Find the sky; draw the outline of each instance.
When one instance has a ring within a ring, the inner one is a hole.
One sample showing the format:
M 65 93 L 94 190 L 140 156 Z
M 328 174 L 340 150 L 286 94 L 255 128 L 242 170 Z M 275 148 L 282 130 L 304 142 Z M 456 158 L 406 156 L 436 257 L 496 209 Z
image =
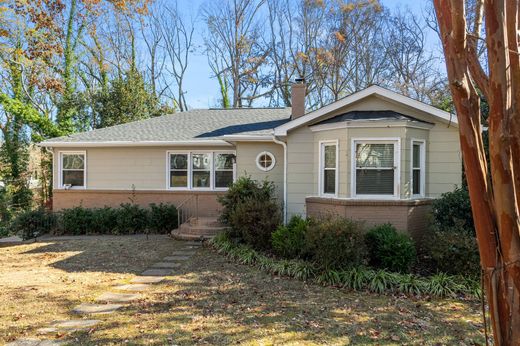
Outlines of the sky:
M 207 108 L 214 107 L 217 103 L 218 85 L 215 79 L 211 78 L 212 73 L 208 65 L 207 58 L 198 50 L 191 58 L 189 62 L 185 82 L 185 86 L 187 102 L 190 108 Z M 422 17 L 423 10 L 430 0 L 380 0 L 383 5 L 391 9 L 401 8 L 402 9 L 408 9 Z M 200 6 L 206 2 L 212 0 L 178 0 L 178 5 L 179 9 L 182 13 L 196 17 L 199 12 Z M 203 41 L 202 37 L 204 29 L 204 23 L 199 20 L 196 24 L 195 29 L 195 41 L 201 45 Z M 430 45 L 434 45 L 434 33 L 430 33 L 429 37 Z

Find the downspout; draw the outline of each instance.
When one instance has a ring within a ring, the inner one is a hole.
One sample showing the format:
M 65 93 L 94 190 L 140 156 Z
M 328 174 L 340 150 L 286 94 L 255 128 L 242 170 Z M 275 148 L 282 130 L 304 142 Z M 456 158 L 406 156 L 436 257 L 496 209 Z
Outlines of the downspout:
M 287 143 L 283 141 L 277 139 L 275 135 L 273 134 L 272 138 L 273 142 L 282 146 L 284 150 L 284 166 L 283 171 L 284 169 L 283 180 L 283 220 L 284 224 L 287 224 L 287 170 L 288 164 L 287 159 L 288 155 L 287 150 Z

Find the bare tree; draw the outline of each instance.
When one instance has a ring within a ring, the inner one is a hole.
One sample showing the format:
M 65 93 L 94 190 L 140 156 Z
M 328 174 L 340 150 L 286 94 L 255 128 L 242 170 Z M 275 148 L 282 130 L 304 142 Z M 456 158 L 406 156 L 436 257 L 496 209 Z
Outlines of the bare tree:
M 194 31 L 194 23 L 193 19 L 189 21 L 180 13 L 175 2 L 173 5 L 167 5 L 161 8 L 161 14 L 154 14 L 154 17 L 158 24 L 164 42 L 163 46 L 168 63 L 166 69 L 170 76 L 175 80 L 176 88 L 173 98 L 177 106 L 181 112 L 187 110 L 188 106 L 185 95 L 186 91 L 184 85 L 184 81 L 189 61 L 194 45 L 193 37 Z
M 232 107 L 242 107 L 244 104 L 250 106 L 254 100 L 268 95 L 272 92 L 272 88 L 269 84 L 269 75 L 265 73 L 262 68 L 266 63 L 271 48 L 263 44 L 262 36 L 264 32 L 259 17 L 260 10 L 266 1 L 262 0 L 234 0 L 232 1 L 215 1 L 203 13 L 208 30 L 208 35 L 205 40 L 208 58 L 212 60 L 211 64 L 217 78 L 225 78 L 229 82 L 220 84 L 231 87 Z M 227 87 L 220 90 L 227 92 Z M 222 95 L 224 100 L 228 95 Z
M 520 193 L 520 55 L 518 31 L 520 7 L 519 1 L 489 1 L 477 0 L 474 12 L 469 17 L 465 7 L 466 2 L 459 0 L 435 0 L 434 3 L 445 55 L 450 87 L 457 112 L 461 144 L 480 253 L 483 277 L 496 345 L 518 345 L 520 341 L 520 223 L 519 213 Z M 490 176 L 483 143 L 479 93 L 477 88 L 483 93 L 489 104 L 489 136 Z M 485 17 L 485 39 L 488 62 L 487 69 L 480 64 L 477 47 Z

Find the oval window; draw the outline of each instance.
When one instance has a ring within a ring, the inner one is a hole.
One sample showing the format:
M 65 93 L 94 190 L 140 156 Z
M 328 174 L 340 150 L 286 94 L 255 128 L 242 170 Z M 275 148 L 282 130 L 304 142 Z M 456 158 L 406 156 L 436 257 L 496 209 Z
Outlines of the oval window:
M 269 152 L 266 151 L 259 153 L 256 159 L 256 163 L 258 168 L 263 171 L 268 171 L 272 169 L 275 165 L 275 158 L 273 154 Z

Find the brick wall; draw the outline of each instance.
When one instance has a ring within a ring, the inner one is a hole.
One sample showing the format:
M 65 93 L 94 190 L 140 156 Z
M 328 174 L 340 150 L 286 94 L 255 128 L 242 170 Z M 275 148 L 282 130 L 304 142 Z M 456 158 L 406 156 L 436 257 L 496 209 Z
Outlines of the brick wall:
M 140 190 L 134 192 L 126 190 L 61 190 L 55 189 L 53 192 L 53 210 L 59 211 L 60 210 L 80 205 L 87 208 L 94 208 L 107 206 L 112 207 L 117 207 L 122 203 L 128 203 L 132 200 L 137 204 L 146 207 L 151 203 L 168 203 L 178 205 L 191 196 L 196 195 L 198 200 L 199 216 L 214 216 L 219 214 L 221 207 L 217 200 L 217 196 L 223 192 L 201 191 L 144 191 Z M 189 204 L 194 206 L 195 202 Z
M 330 198 L 308 197 L 306 200 L 306 206 L 307 216 L 319 217 L 329 215 L 339 216 L 365 222 L 368 227 L 375 225 L 386 223 L 390 223 L 398 229 L 406 232 L 418 239 L 428 230 L 430 217 L 431 200 L 410 200 L 388 201 L 348 200 L 343 200 Z

